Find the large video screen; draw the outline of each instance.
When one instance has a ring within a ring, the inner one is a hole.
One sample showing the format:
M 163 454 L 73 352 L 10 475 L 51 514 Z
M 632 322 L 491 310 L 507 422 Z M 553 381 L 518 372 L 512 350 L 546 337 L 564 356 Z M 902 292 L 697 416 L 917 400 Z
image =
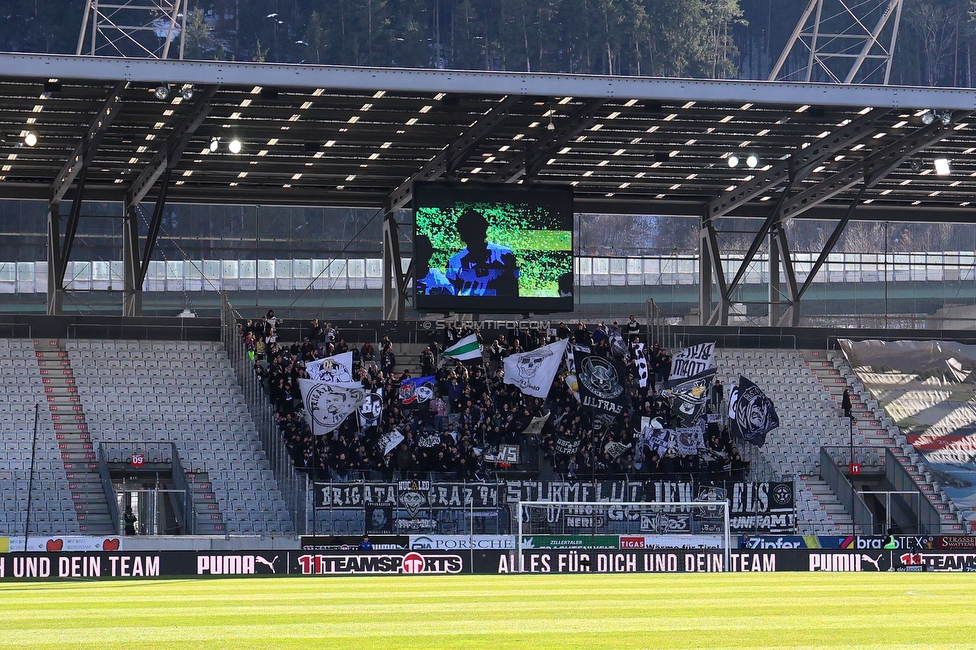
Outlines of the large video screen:
M 415 225 L 414 254 L 415 276 L 415 306 L 418 310 L 469 313 L 541 313 L 573 310 L 573 197 L 572 190 L 553 186 L 515 188 L 499 185 L 480 185 L 436 183 L 415 183 L 413 190 Z

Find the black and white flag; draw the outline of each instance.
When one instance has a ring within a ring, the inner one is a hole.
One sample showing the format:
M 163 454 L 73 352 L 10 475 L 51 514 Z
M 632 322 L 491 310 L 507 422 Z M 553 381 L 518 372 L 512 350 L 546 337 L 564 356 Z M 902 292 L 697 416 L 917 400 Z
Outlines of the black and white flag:
M 706 426 L 704 419 L 700 419 L 694 425 L 687 427 L 679 427 L 675 429 L 677 451 L 683 455 L 697 455 L 700 448 L 704 447 L 704 437 Z
M 383 407 L 383 388 L 378 388 L 367 393 L 362 404 L 359 409 L 358 414 L 360 426 L 363 430 L 369 427 L 377 426 L 381 420 Z
M 331 382 L 353 382 L 353 359 L 352 352 L 348 351 L 340 354 L 310 362 L 306 366 L 306 371 L 312 380 Z
M 544 398 L 548 397 L 549 392 L 568 343 L 568 339 L 564 339 L 528 352 L 511 355 L 504 359 L 504 383 L 514 385 L 524 394 Z
M 424 432 L 419 435 L 417 439 L 417 446 L 421 448 L 430 448 L 438 446 L 441 442 L 441 438 L 439 434 L 435 432 Z
M 629 349 L 627 344 L 619 328 L 611 325 L 606 327 L 607 337 L 612 356 L 616 359 L 626 359 Z
M 645 343 L 637 343 L 631 345 L 638 373 L 639 387 L 644 388 L 648 387 L 649 370 L 645 353 Z
M 558 454 L 572 455 L 578 452 L 582 443 L 582 438 L 573 431 L 566 431 L 558 433 L 555 443 L 554 452 Z
M 523 435 L 529 435 L 534 436 L 541 435 L 542 431 L 548 420 L 551 414 L 552 413 L 548 413 L 543 416 L 538 416 L 532 417 L 522 431 Z
M 573 344 L 566 347 L 565 356 L 568 374 L 575 376 L 576 372 L 575 355 L 582 355 L 590 353 L 591 351 L 590 347 L 576 344 Z
M 622 413 L 627 402 L 627 396 L 624 386 L 626 374 L 622 363 L 616 360 L 608 360 L 595 354 L 579 354 L 574 352 L 577 372 L 576 377 L 582 406 L 618 415 Z
M 358 410 L 366 395 L 366 391 L 359 383 L 336 383 L 298 378 L 305 409 L 306 417 L 314 435 L 325 435 L 339 427 L 346 417 Z
M 670 401 L 673 413 L 678 420 L 680 425 L 687 427 L 693 425 L 704 415 L 711 391 L 711 385 L 716 373 L 715 369 L 711 369 L 690 377 L 680 380 L 670 380 L 666 382 L 663 394 Z
M 667 455 L 669 451 L 673 450 L 675 446 L 675 434 L 674 430 L 664 428 L 657 417 L 653 419 L 647 418 L 646 426 L 644 423 L 645 418 L 642 418 L 642 428 L 640 440 L 641 446 L 647 448 L 656 453 L 662 458 Z
M 715 368 L 714 352 L 716 343 L 712 342 L 695 345 L 681 350 L 673 355 L 669 381 L 674 381 L 691 377 Z
M 738 385 L 731 388 L 729 398 L 729 429 L 733 437 L 742 439 L 758 447 L 762 447 L 765 443 L 766 434 L 779 426 L 779 419 L 772 402 L 752 381 L 740 376 Z
M 592 422 L 592 429 L 596 432 L 607 430 L 611 428 L 616 418 L 614 414 L 607 412 L 598 412 L 593 415 Z
M 404 436 L 397 430 L 395 429 L 386 433 L 382 434 L 377 442 L 377 447 L 381 449 L 384 456 L 394 450 L 404 439 Z
M 628 450 L 632 448 L 632 444 L 628 444 L 624 445 L 622 442 L 612 441 L 606 444 L 604 448 L 604 452 L 610 459 L 615 459 Z

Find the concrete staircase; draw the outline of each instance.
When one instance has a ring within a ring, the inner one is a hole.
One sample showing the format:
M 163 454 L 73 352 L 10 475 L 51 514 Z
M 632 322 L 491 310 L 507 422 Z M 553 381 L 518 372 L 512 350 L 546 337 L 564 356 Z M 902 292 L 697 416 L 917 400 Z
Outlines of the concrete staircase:
M 223 515 L 220 511 L 216 497 L 208 473 L 204 472 L 186 472 L 186 478 L 189 489 L 193 516 L 195 520 L 195 535 L 225 535 L 227 530 Z
M 54 426 L 55 434 L 81 534 L 109 535 L 118 533 L 109 513 L 109 508 L 98 472 L 97 459 L 75 383 L 74 373 L 67 353 L 57 340 L 33 340 L 35 354 L 49 412 Z

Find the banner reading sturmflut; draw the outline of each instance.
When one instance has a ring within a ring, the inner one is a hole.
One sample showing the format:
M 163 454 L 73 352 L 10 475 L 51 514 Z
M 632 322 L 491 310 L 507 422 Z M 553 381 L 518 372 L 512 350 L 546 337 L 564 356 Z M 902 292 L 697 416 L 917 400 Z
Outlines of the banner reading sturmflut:
M 716 344 L 712 342 L 695 345 L 681 350 L 673 356 L 671 371 L 669 378 L 670 381 L 687 378 L 715 368 L 714 350 Z

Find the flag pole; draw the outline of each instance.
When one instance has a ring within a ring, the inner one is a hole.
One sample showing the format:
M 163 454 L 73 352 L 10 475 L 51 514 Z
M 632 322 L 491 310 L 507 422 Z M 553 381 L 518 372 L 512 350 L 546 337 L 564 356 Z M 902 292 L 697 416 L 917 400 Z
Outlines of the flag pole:
M 27 552 L 28 548 L 28 541 L 32 507 L 33 485 L 36 457 L 36 446 L 38 433 L 39 411 L 40 404 L 35 404 L 34 424 L 32 440 L 31 459 L 28 481 L 27 511 L 24 534 L 25 547 L 23 551 Z
M 312 431 L 312 466 L 311 470 L 312 484 L 312 533 L 313 539 L 317 534 L 317 506 L 315 498 L 317 479 L 317 460 L 318 456 L 317 447 L 317 437 L 314 432 L 314 429 L 310 427 Z

